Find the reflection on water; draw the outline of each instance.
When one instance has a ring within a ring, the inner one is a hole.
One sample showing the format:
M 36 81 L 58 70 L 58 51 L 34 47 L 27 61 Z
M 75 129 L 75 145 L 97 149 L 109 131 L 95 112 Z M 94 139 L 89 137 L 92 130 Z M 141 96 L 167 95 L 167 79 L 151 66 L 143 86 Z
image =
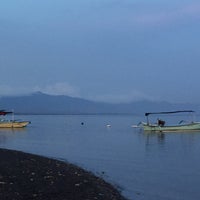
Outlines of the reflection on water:
M 148 153 L 152 151 L 154 152 L 156 148 L 161 153 L 163 153 L 169 155 L 173 154 L 174 151 L 184 155 L 181 156 L 186 156 L 186 154 L 190 154 L 194 151 L 195 153 L 190 156 L 192 156 L 196 155 L 195 151 L 199 151 L 200 145 L 200 132 L 192 131 L 190 132 L 177 132 L 171 133 L 173 132 L 167 133 L 155 133 L 151 132 L 147 133 L 141 133 L 144 137 L 145 141 L 145 149 Z
M 186 131 L 182 132 L 172 132 L 168 133 L 158 132 L 141 132 L 144 136 L 145 137 L 146 145 L 151 145 L 153 143 L 157 142 L 157 144 L 164 145 L 165 145 L 166 140 L 170 137 L 177 137 L 181 139 L 179 140 L 185 140 L 182 142 L 186 141 L 190 144 L 188 145 L 192 145 L 193 142 L 195 142 L 195 138 L 198 137 L 199 137 L 200 133 L 199 131 Z
M 199 199 L 200 195 L 199 187 L 200 183 L 200 161 L 199 157 L 200 153 L 200 132 L 168 133 L 145 133 L 140 130 L 131 128 L 133 121 L 142 121 L 139 117 L 119 115 L 88 115 L 72 116 L 25 116 L 33 123 L 24 129 L 0 129 L 0 147 L 9 148 L 61 159 L 77 164 L 99 175 L 103 173 L 105 178 L 109 181 L 123 188 L 123 194 L 131 199 L 138 200 L 178 200 Z
M 27 132 L 26 128 L 0 128 L 0 145 L 6 144 L 7 141 L 9 141 L 9 142 L 19 137 L 23 136 Z
M 157 141 L 158 144 L 160 144 L 164 145 L 165 141 L 165 133 L 154 133 L 150 132 L 148 133 L 144 133 L 144 135 L 146 139 L 145 138 L 146 142 L 146 145 L 150 145 L 152 143 L 152 139 L 154 143 L 155 142 Z
M 27 133 L 27 132 L 26 128 L 0 128 L 0 146 L 7 148 L 9 148 L 9 145 L 7 144 L 11 144 L 15 143 L 15 141 L 22 137 L 23 137 L 23 135 Z
M 8 137 L 4 134 L 1 134 L 0 132 L 0 144 L 4 144 L 6 142 L 7 138 Z
M 26 128 L 0 128 L 0 134 L 3 133 L 4 134 L 9 133 L 7 134 L 12 133 L 18 133 L 27 132 Z

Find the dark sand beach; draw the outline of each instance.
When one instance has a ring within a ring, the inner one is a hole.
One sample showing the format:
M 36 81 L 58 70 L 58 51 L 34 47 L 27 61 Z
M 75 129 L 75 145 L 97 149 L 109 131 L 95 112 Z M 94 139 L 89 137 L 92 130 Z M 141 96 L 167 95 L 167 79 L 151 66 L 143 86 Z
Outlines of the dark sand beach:
M 0 156 L 1 160 L 0 165 L 0 200 L 29 200 L 33 199 L 38 200 L 125 200 L 125 198 L 111 185 L 107 183 L 100 178 L 95 176 L 91 173 L 84 170 L 74 165 L 60 161 L 17 151 L 10 150 L 0 149 Z

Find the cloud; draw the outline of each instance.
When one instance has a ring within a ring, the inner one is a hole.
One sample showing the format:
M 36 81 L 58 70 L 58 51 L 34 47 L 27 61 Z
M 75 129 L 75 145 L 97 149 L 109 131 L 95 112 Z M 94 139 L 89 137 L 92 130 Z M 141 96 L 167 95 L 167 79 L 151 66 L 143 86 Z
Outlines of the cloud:
M 34 91 L 39 91 L 43 92 L 47 94 L 54 95 L 66 95 L 74 97 L 79 97 L 80 95 L 79 96 L 80 91 L 79 93 L 79 88 L 72 86 L 69 84 L 65 82 L 60 82 L 58 83 L 54 83 L 56 84 L 40 87 L 41 86 L 36 86 L 34 89 Z
M 21 86 L 19 87 L 7 85 L 0 85 L 0 92 L 1 96 L 12 96 L 25 94 L 30 93 L 30 90 L 26 87 Z
M 155 96 L 153 97 L 142 92 L 135 90 L 127 93 L 121 94 L 105 94 L 93 96 L 88 97 L 89 99 L 102 102 L 117 103 L 128 103 L 136 101 L 145 100 L 149 100 L 154 101 L 152 100 L 157 100 Z
M 105 6 L 93 8 L 95 9 L 88 11 L 84 16 L 80 24 L 87 28 L 84 29 L 84 31 L 88 30 L 93 31 L 97 30 L 100 31 L 104 30 L 108 31 L 113 30 L 123 31 L 132 28 L 136 29 L 139 28 L 147 28 L 157 26 L 169 25 L 179 23 L 186 22 L 200 18 L 200 3 L 198 2 L 185 3 L 174 1 L 176 2 L 161 2 L 157 1 L 151 2 L 135 2 L 125 0 L 127 1 L 118 1 L 114 3 L 113 2 L 109 4 L 109 2 L 102 4 Z
M 141 25 L 161 25 L 169 23 L 173 23 L 179 21 L 181 21 L 187 19 L 187 20 L 192 18 L 195 19 L 199 19 L 200 17 L 200 3 L 194 3 L 190 4 L 182 6 L 177 6 L 176 8 L 160 9 L 159 11 L 152 8 L 151 8 L 144 13 L 137 13 L 137 14 L 133 16 L 133 22 L 137 23 Z
M 4 85 L 0 85 L 0 92 L 1 96 L 10 96 L 21 95 L 25 95 L 39 91 L 47 94 L 54 95 L 67 95 L 75 97 L 79 97 L 79 88 L 72 86 L 69 84 L 65 82 L 59 82 L 61 83 L 56 83 L 51 85 L 43 86 L 18 86 Z
M 73 97 L 77 97 L 86 99 L 94 101 L 110 103 L 128 103 L 142 100 L 146 100 L 155 101 L 160 100 L 160 97 L 156 96 L 152 96 L 148 94 L 141 91 L 137 90 L 128 91 L 127 93 L 120 93 L 98 94 L 90 94 L 86 96 L 82 96 L 79 88 L 71 85 L 69 83 L 65 82 L 60 82 L 51 85 L 41 86 L 28 87 L 20 86 L 21 87 L 17 86 L 16 87 L 7 85 L 0 85 L 0 92 L 1 96 L 14 96 L 25 95 L 29 95 L 35 92 L 40 92 L 51 95 L 65 95 Z

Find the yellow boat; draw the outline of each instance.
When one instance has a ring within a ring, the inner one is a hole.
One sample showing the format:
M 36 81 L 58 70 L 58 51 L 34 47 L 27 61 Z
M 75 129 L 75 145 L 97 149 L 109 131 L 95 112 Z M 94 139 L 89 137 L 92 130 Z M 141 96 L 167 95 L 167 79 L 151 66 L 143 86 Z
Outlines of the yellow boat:
M 13 114 L 12 116 L 12 120 L 8 120 L 3 118 L 0 119 L 0 128 L 22 128 L 27 126 L 27 125 L 31 123 L 30 121 L 24 121 L 18 120 L 14 120 L 14 112 L 9 112 L 4 110 L 0 110 L 0 115 L 3 116 L 7 115 L 8 114 Z

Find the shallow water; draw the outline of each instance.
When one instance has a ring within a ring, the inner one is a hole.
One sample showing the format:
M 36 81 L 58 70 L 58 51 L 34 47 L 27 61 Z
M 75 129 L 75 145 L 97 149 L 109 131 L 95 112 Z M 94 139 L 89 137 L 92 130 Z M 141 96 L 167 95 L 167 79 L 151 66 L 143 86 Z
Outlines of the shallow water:
M 195 200 L 200 198 L 200 192 L 199 188 L 200 182 L 200 132 L 184 133 L 146 134 L 137 129 L 132 128 L 131 125 L 136 124 L 144 118 L 130 115 L 46 115 L 48 116 L 37 115 L 31 116 L 28 115 L 15 117 L 28 120 L 32 122 L 27 128 L 10 130 L 8 129 L 0 129 L 0 147 L 19 150 L 27 152 L 65 160 L 76 164 L 97 174 L 118 187 L 122 190 L 122 194 L 130 199 L 139 200 Z

